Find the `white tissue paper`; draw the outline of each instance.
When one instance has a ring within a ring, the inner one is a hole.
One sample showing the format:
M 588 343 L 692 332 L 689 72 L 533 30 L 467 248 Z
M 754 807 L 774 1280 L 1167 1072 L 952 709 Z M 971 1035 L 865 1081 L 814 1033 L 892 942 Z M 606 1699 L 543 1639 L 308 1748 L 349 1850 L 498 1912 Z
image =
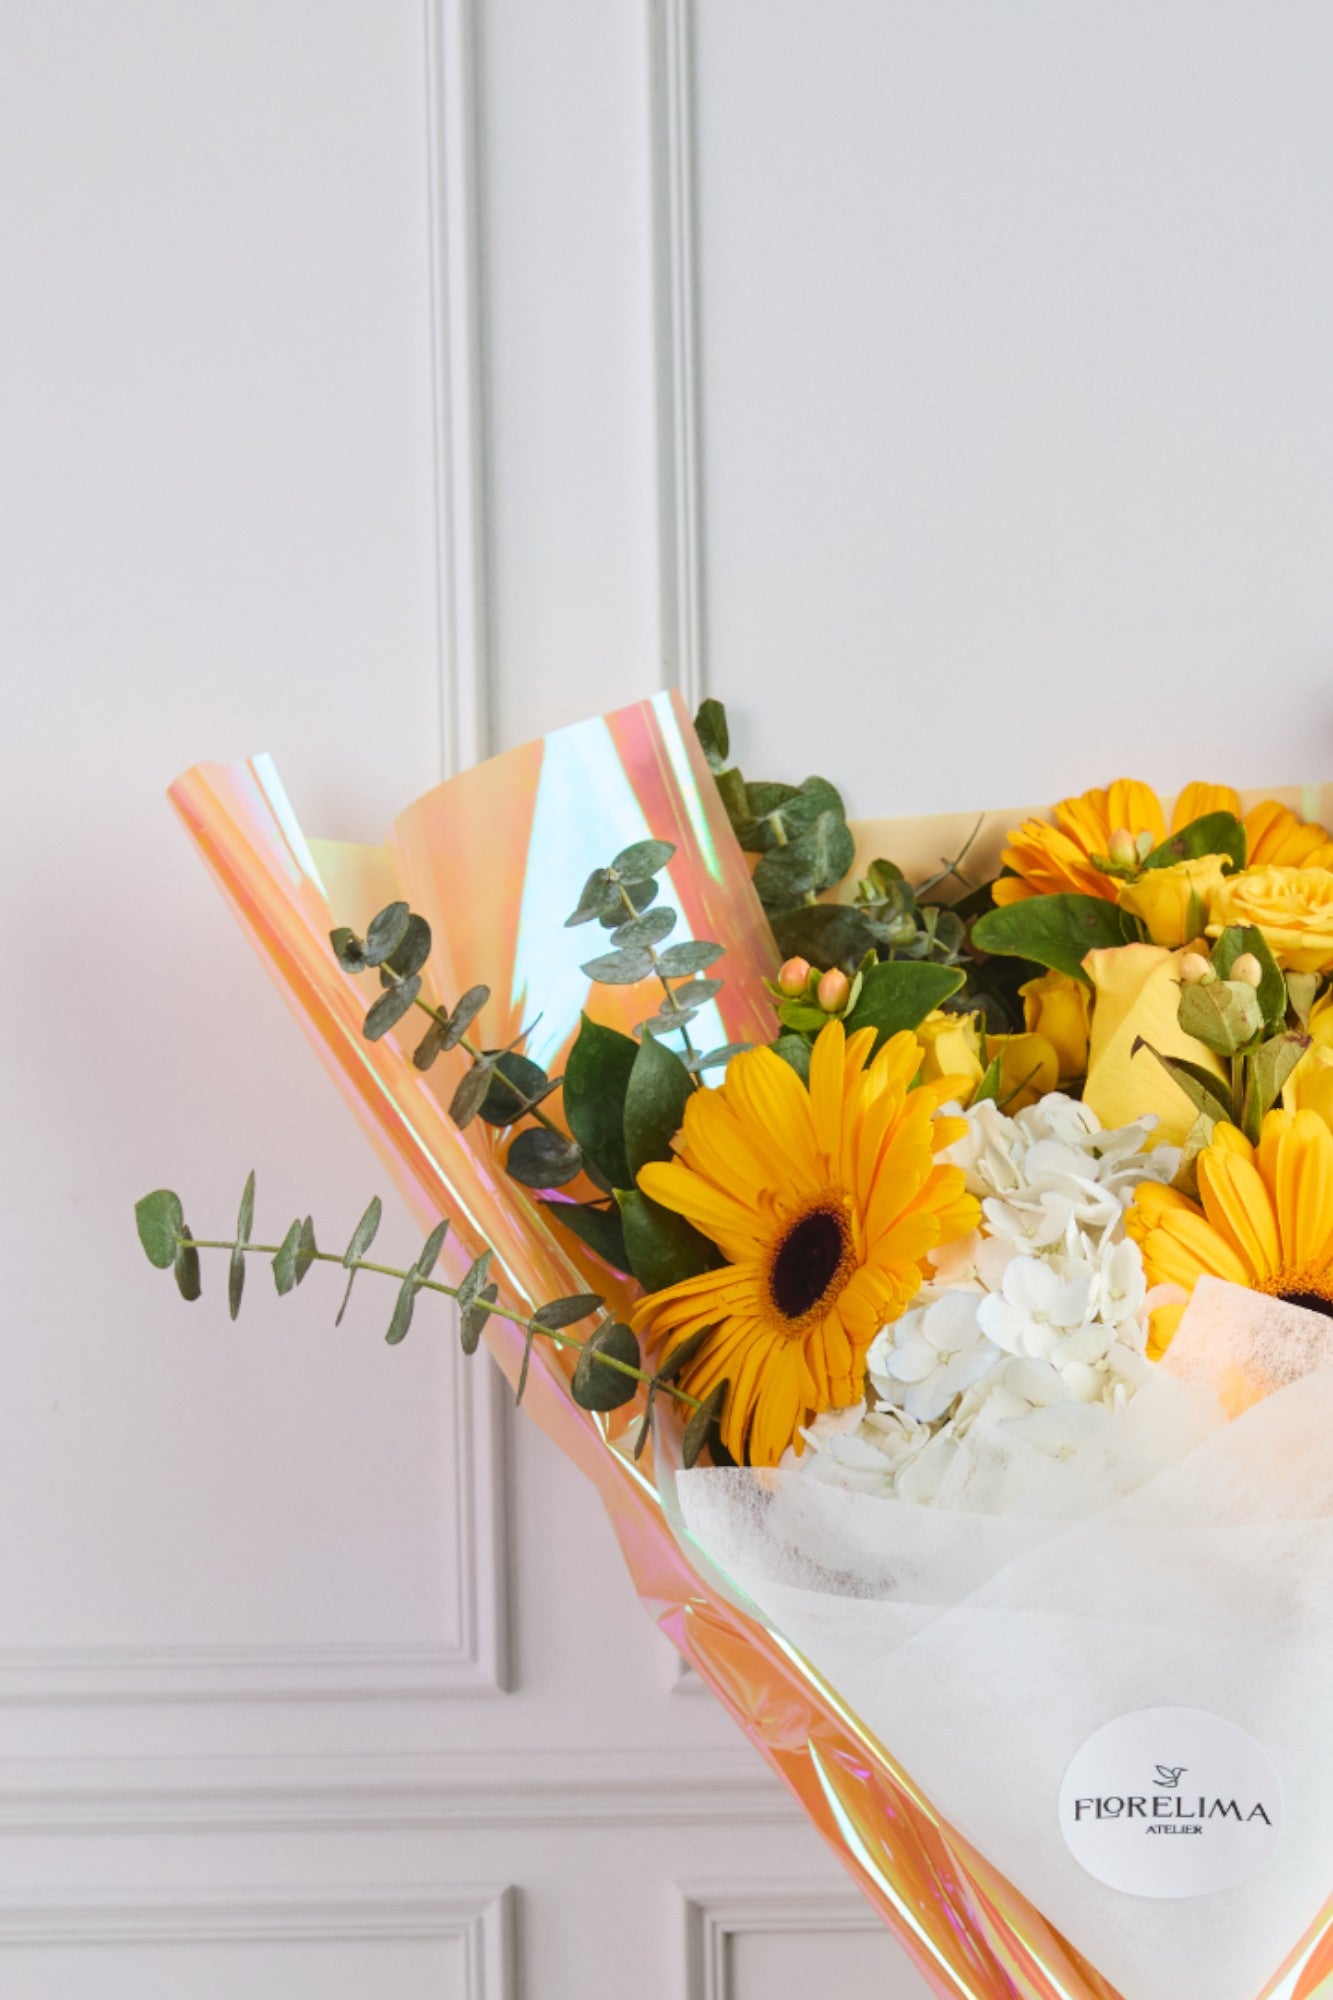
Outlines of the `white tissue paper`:
M 706 1560 L 828 1680 L 955 1828 L 1004 1874 L 1128 2000 L 1254 2000 L 1333 1890 L 1333 1365 L 1333 1321 L 1211 1279 L 1200 1284 L 1171 1352 L 1175 1357 L 1089 1445 L 1057 1462 L 1018 1439 L 982 1441 L 961 1501 L 944 1508 L 850 1490 L 789 1471 L 704 1469 L 676 1475 L 681 1530 Z M 1248 1733 L 1273 1762 L 1282 1790 L 1281 1831 L 1271 1861 L 1239 1887 L 1159 1901 L 1104 1886 L 1078 1864 L 1061 1830 L 1058 1802 L 1071 1760 L 1103 1725 L 1142 1710 L 1201 1709 Z

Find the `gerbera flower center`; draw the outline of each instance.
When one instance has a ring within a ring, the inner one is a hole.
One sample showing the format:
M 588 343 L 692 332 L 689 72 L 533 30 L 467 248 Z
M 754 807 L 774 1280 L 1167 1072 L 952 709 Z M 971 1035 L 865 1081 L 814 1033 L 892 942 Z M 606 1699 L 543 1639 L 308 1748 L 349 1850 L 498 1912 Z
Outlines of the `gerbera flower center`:
M 1319 1289 L 1311 1289 L 1295 1287 L 1277 1290 L 1275 1296 L 1286 1303 L 1333 1318 L 1333 1291 L 1326 1286 Z
M 770 1292 L 775 1307 L 787 1320 L 799 1321 L 828 1298 L 844 1270 L 848 1245 L 844 1221 L 832 1209 L 817 1209 L 800 1216 L 778 1245 L 770 1271 Z

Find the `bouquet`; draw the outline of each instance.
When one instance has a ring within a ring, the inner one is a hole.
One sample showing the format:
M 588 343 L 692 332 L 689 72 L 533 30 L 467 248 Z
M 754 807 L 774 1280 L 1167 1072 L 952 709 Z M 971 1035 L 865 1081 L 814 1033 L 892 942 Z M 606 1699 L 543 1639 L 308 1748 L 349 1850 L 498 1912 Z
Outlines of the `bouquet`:
M 256 1242 L 253 1175 L 230 1237 L 196 1237 L 172 1189 L 137 1204 L 143 1249 L 194 1300 L 205 1249 L 226 1250 L 233 1317 L 255 1255 L 287 1294 L 321 1261 L 393 1281 L 386 1340 L 400 1343 L 434 1295 L 452 1298 L 465 1351 L 485 1341 L 528 1409 L 597 1485 L 644 1603 L 788 1784 L 938 1993 L 973 2000 L 1307 2000 L 1333 1990 L 1333 1452 L 1333 848 L 1317 795 L 1252 796 L 1196 782 L 1171 803 L 1127 780 L 1034 813 L 850 825 L 833 784 L 747 781 L 733 760 L 724 710 L 664 695 L 491 760 L 410 806 L 382 850 L 307 844 L 269 763 L 196 767 L 171 794 L 207 863 L 430 1234 L 409 1269 L 372 1260 L 379 1201 L 335 1250 L 299 1215 L 277 1242 Z

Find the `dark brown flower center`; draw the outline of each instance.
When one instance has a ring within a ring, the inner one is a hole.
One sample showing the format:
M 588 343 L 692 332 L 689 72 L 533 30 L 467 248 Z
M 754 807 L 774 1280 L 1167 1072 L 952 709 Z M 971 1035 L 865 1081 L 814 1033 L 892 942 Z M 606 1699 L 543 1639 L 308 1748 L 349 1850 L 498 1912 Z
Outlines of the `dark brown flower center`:
M 1286 1303 L 1333 1318 L 1333 1299 L 1320 1292 L 1305 1290 L 1279 1292 L 1277 1296 Z
M 820 1302 L 841 1270 L 846 1245 L 842 1223 L 833 1212 L 817 1209 L 802 1217 L 792 1228 L 779 1247 L 771 1269 L 770 1292 L 777 1310 L 791 1320 L 800 1320 Z

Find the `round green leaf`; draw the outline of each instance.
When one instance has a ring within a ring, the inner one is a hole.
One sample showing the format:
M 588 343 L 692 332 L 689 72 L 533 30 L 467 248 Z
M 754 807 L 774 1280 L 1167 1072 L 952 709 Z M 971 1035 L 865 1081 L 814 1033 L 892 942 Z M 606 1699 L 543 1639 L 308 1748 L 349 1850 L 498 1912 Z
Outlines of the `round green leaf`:
M 638 1368 L 640 1364 L 639 1344 L 632 1330 L 619 1322 L 608 1322 L 593 1334 L 583 1346 L 571 1383 L 571 1396 L 579 1406 L 589 1411 L 602 1412 L 613 1410 L 632 1400 L 642 1385 L 636 1378 L 622 1372 L 620 1368 L 606 1366 L 602 1356 Z

